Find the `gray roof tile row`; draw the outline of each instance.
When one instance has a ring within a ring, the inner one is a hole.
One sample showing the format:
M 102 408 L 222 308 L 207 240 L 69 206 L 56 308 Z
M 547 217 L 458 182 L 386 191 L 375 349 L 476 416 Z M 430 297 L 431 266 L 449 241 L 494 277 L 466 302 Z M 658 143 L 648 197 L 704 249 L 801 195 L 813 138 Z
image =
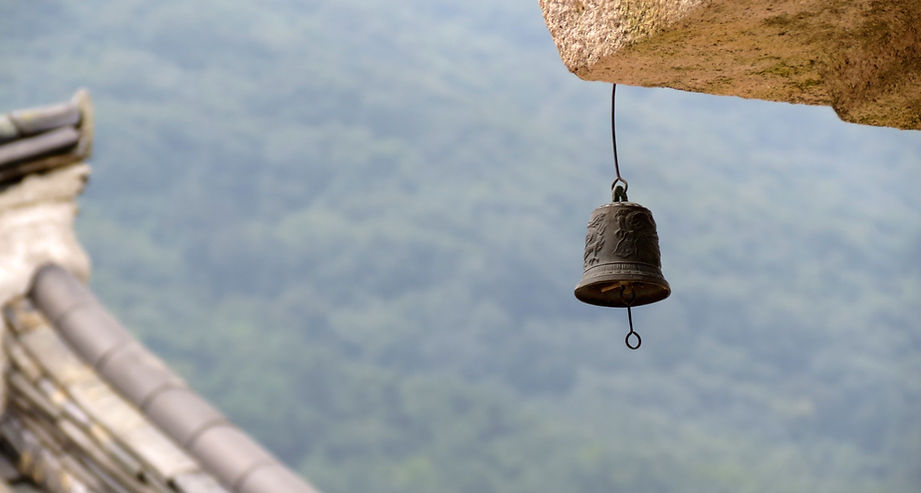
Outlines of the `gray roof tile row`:
M 79 90 L 70 101 L 71 102 L 16 111 L 0 115 L 0 184 L 14 182 L 32 173 L 40 172 L 80 161 L 90 156 L 93 134 L 93 110 L 88 90 Z

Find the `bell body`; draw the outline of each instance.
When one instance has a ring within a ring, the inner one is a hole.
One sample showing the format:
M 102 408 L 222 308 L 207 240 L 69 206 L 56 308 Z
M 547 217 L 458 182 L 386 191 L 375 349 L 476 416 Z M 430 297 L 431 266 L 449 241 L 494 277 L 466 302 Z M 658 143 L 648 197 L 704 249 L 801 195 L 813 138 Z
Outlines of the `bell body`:
M 651 211 L 641 205 L 630 202 L 613 202 L 593 210 L 587 229 L 584 259 L 584 273 L 575 290 L 575 296 L 583 302 L 596 305 L 614 307 L 638 306 L 659 301 L 669 296 L 670 288 L 661 271 L 660 253 L 656 228 Z

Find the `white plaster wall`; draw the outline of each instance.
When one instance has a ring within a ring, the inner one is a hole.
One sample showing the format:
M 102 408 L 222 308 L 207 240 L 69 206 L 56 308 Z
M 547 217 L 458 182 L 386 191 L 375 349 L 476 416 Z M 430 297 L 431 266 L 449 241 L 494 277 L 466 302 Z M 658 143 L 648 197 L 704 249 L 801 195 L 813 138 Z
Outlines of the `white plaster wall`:
M 21 182 L 0 191 L 0 305 L 6 304 L 13 297 L 25 294 L 29 288 L 32 276 L 38 268 L 47 263 L 54 262 L 67 268 L 80 278 L 88 280 L 90 272 L 90 259 L 77 240 L 74 229 L 74 222 L 77 212 L 76 198 L 82 191 L 88 178 L 90 169 L 86 164 L 78 163 L 43 174 L 30 175 Z

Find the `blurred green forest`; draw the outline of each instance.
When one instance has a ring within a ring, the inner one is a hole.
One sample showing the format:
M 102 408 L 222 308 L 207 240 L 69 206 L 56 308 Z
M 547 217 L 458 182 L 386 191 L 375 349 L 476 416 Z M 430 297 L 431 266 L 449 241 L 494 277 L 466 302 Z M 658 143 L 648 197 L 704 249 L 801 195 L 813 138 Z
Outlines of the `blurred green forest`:
M 94 262 L 93 287 L 108 306 L 204 394 L 326 493 L 609 492 L 918 492 L 921 478 L 921 134 L 840 123 L 831 110 L 630 87 L 618 88 L 618 150 L 632 198 L 655 213 L 671 298 L 633 313 L 645 343 L 636 353 L 625 349 L 626 313 L 579 304 L 571 293 L 581 274 L 584 232 L 590 210 L 610 198 L 609 85 L 579 81 L 562 66 L 534 0 L 460 2 L 325 0 L 94 2 L 7 2 L 0 4 L 0 107 L 10 109 L 62 101 L 81 85 L 91 89 L 98 113 L 92 176 L 77 229 Z

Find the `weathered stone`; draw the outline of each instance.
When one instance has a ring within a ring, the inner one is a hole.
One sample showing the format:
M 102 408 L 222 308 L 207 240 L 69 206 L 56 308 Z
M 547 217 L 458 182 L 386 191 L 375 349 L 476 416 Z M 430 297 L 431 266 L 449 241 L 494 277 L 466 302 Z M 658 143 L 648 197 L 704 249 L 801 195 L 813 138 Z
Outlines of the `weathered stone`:
M 26 293 L 36 270 L 43 264 L 56 263 L 64 266 L 82 278 L 88 278 L 90 270 L 89 258 L 77 240 L 72 226 L 78 209 L 74 200 L 82 190 L 89 174 L 89 167 L 84 164 L 76 164 L 40 175 L 31 175 L 21 182 L 6 189 L 0 196 L 0 236 L 3 240 L 0 244 L 0 304 L 4 304 L 14 297 Z
M 547 25 L 567 68 L 583 79 L 651 87 L 668 87 L 687 91 L 789 102 L 832 106 L 843 120 L 858 123 L 921 130 L 921 2 L 914 0 L 716 0 L 539 0 Z

